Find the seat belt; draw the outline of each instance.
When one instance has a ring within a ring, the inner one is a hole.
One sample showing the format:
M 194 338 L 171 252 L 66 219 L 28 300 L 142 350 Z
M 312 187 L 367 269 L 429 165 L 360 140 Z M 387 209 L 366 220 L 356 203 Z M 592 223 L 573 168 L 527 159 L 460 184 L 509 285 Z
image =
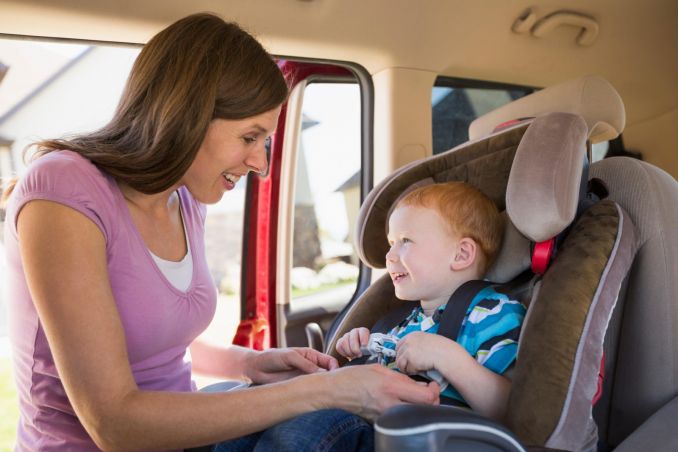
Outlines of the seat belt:
M 461 328 L 463 320 L 469 307 L 477 294 L 487 287 L 495 284 L 484 280 L 471 280 L 461 285 L 452 295 L 448 301 L 446 306 L 442 313 L 437 334 L 455 341 L 458 339 L 459 332 Z
M 492 282 L 483 280 L 472 280 L 464 283 L 451 295 L 441 315 L 437 334 L 456 341 L 464 318 L 469 307 L 477 294 L 488 286 L 495 285 Z M 392 309 L 371 328 L 370 333 L 386 333 L 395 327 L 404 322 L 413 309 L 419 306 L 418 302 L 402 302 Z M 366 363 L 368 356 L 364 356 L 352 360 L 345 365 L 358 365 Z
M 370 333 L 386 333 L 396 326 L 403 322 L 415 308 L 419 307 L 419 302 L 403 301 L 392 309 L 384 316 L 379 320 L 375 324 L 370 330 Z
M 387 333 L 394 327 L 403 322 L 415 308 L 419 306 L 418 302 L 404 301 L 399 303 L 384 316 L 379 320 L 375 324 L 370 330 L 370 333 Z M 366 363 L 370 357 L 367 354 L 358 358 L 354 358 L 344 365 L 345 366 L 361 365 Z

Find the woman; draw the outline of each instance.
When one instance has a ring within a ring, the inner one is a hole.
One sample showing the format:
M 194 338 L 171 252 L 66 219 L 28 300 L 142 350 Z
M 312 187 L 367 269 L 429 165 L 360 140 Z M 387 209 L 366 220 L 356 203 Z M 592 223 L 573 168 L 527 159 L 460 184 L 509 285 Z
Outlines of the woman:
M 38 143 L 39 156 L 14 188 L 8 202 L 6 236 L 10 283 L 10 326 L 21 409 L 17 450 L 182 449 L 246 435 L 305 412 L 323 408 L 340 408 L 372 418 L 388 407 L 403 402 L 436 403 L 437 388 L 418 385 L 408 378 L 376 366 L 336 370 L 336 360 L 309 349 L 286 349 L 258 352 L 233 346 L 211 356 L 224 378 L 274 384 L 221 394 L 195 393 L 186 348 L 211 321 L 217 296 L 205 262 L 203 236 L 205 203 L 215 203 L 249 172 L 266 170 L 265 142 L 274 130 L 288 87 L 274 62 L 257 41 L 238 27 L 209 14 L 196 14 L 176 22 L 151 39 L 138 56 L 113 120 L 101 130 L 69 140 L 51 140 Z

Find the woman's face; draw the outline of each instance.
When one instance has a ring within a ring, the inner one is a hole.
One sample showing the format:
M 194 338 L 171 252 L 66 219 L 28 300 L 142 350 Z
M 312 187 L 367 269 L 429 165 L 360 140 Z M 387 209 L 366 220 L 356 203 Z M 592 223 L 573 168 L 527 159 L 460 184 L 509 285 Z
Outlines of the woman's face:
M 210 204 L 218 202 L 226 191 L 232 190 L 239 179 L 251 171 L 261 173 L 265 171 L 268 163 L 265 148 L 266 142 L 275 129 L 280 111 L 280 106 L 264 113 L 246 119 L 236 120 L 215 119 L 210 123 L 205 137 L 192 164 L 182 178 L 181 182 L 199 202 Z

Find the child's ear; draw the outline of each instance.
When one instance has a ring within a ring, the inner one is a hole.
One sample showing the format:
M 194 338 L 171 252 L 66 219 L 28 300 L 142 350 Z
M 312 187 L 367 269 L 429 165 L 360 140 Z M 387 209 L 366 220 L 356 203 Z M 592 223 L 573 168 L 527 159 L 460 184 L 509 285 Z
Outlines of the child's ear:
M 477 254 L 477 244 L 472 238 L 464 237 L 458 242 L 456 251 L 451 264 L 451 269 L 454 271 L 460 271 L 469 268 L 475 263 Z

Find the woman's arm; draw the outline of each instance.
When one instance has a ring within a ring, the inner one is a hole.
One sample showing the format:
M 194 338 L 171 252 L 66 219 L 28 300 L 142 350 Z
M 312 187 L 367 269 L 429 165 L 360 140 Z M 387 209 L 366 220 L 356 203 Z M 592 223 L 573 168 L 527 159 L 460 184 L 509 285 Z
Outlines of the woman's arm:
M 190 346 L 193 370 L 230 380 L 241 380 L 261 384 L 281 381 L 304 374 L 336 369 L 338 364 L 335 358 L 306 347 L 277 348 L 259 351 L 232 345 L 225 347 L 204 342 L 197 339 Z
M 497 374 L 480 364 L 458 343 L 440 335 L 420 332 L 416 332 L 408 335 L 398 343 L 396 365 L 402 370 L 407 373 L 413 374 L 431 369 L 438 370 L 443 376 L 461 395 L 474 410 L 497 421 L 502 421 L 505 413 L 512 382 L 502 375 Z
M 128 362 L 124 332 L 117 312 L 108 277 L 104 236 L 94 223 L 75 210 L 49 201 L 30 201 L 21 211 L 17 221 L 21 256 L 29 289 L 45 331 L 58 371 L 70 401 L 81 422 L 101 449 L 141 449 L 182 448 L 212 443 L 258 431 L 292 416 L 319 408 L 336 407 L 373 417 L 387 407 L 404 402 L 434 403 L 437 399 L 436 387 L 415 385 L 408 378 L 377 366 L 365 366 L 313 374 L 270 385 L 228 393 L 216 394 L 153 392 L 140 391 L 137 387 Z

